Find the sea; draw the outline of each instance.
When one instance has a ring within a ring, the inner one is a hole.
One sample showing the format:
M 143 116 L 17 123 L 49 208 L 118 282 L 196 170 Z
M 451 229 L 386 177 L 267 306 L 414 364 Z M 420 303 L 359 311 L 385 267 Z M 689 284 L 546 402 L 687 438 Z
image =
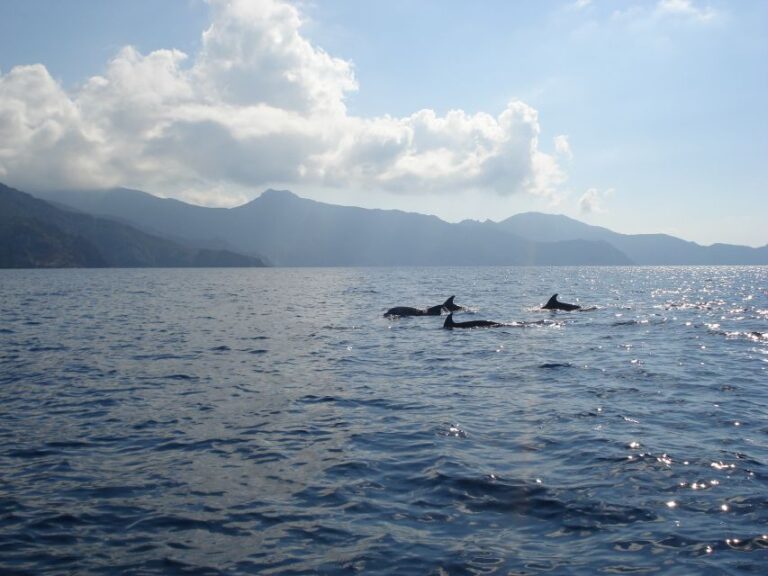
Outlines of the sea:
M 768 267 L 717 267 L 517 267 L 1 270 L 0 280 L 0 575 L 432 574 L 437 575 L 768 574 Z M 454 320 L 494 320 L 505 327 L 445 331 L 442 317 L 384 318 L 390 306 L 436 306 L 452 295 L 465 308 Z M 556 291 L 560 300 L 582 305 L 580 312 L 544 311 L 539 308 Z

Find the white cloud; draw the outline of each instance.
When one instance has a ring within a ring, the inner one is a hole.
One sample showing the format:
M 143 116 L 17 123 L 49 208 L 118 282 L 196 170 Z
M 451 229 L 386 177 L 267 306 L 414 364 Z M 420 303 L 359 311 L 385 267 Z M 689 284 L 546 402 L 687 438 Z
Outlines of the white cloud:
M 14 67 L 7 75 L 0 75 L 0 172 L 13 183 L 22 186 L 33 186 L 39 182 L 59 182 L 86 186 L 101 183 L 108 177 L 103 168 L 105 159 L 83 119 L 78 107 L 51 77 L 43 65 Z
M 89 79 L 75 91 L 67 93 L 41 65 L 16 67 L 0 78 L 0 174 L 10 184 L 30 189 L 126 185 L 218 205 L 241 202 L 245 191 L 272 185 L 328 186 L 410 193 L 439 193 L 470 189 L 491 191 L 501 195 L 526 192 L 551 196 L 565 177 L 554 156 L 540 151 L 538 112 L 523 102 L 513 101 L 498 115 L 453 110 L 442 116 L 428 109 L 400 118 L 388 116 L 365 118 L 348 115 L 344 97 L 358 88 L 352 65 L 314 46 L 300 34 L 301 15 L 295 7 L 278 0 L 210 0 L 212 19 L 199 53 L 191 57 L 176 50 L 160 50 L 144 55 L 126 46 L 107 64 L 103 74 Z M 558 155 L 570 155 L 567 138 L 562 136 L 554 141 Z
M 588 7 L 592 4 L 592 0 L 576 0 L 569 5 L 570 9 L 578 10 L 582 10 Z
M 583 214 L 596 213 L 606 213 L 607 211 L 604 207 L 605 200 L 613 195 L 615 189 L 609 189 L 601 193 L 597 188 L 590 188 L 579 198 L 578 203 L 579 209 Z
M 619 21 L 649 24 L 657 23 L 662 20 L 681 19 L 702 23 L 710 22 L 716 19 L 719 14 L 717 10 L 709 6 L 701 7 L 693 0 L 658 0 L 655 5 L 647 5 L 643 4 L 631 5 L 624 9 L 615 10 L 612 14 L 612 20 Z
M 555 150 L 557 154 L 568 159 L 572 159 L 573 155 L 570 145 L 569 139 L 567 135 L 557 135 L 554 139 Z
M 213 14 L 212 24 L 203 34 L 203 47 L 195 65 L 195 75 L 213 94 L 228 102 L 247 105 L 257 102 L 278 108 L 306 113 L 322 111 L 329 112 L 343 112 L 343 95 L 358 88 L 349 62 L 331 56 L 310 44 L 300 33 L 301 19 L 299 11 L 289 4 L 275 0 L 209 0 Z
M 710 7 L 698 8 L 692 0 L 659 0 L 656 6 L 656 14 L 662 16 L 667 16 L 669 15 L 686 17 L 701 21 L 708 21 L 713 19 L 716 15 L 716 11 Z

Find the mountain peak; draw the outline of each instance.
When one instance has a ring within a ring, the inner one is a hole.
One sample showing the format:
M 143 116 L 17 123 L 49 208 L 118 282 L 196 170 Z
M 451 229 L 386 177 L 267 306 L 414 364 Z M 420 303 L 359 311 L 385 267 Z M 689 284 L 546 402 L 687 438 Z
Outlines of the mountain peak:
M 263 199 L 292 198 L 300 198 L 296 194 L 288 190 L 278 190 L 270 188 L 264 191 L 259 197 Z
M 518 213 L 500 221 L 502 223 L 509 221 L 536 221 L 534 222 L 543 221 L 568 221 L 581 222 L 565 215 L 553 213 L 546 213 L 533 211 L 532 211 Z
M 273 205 L 294 202 L 301 199 L 298 195 L 288 190 L 278 190 L 269 188 L 263 191 L 261 194 L 250 201 L 242 205 L 235 208 L 235 209 L 250 208 L 254 208 L 264 204 L 265 203 Z

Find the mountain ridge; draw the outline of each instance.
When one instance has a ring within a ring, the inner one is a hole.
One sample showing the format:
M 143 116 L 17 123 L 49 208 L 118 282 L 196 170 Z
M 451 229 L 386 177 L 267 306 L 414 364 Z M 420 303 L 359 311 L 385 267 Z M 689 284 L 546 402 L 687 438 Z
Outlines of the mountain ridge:
M 341 206 L 303 198 L 290 191 L 269 189 L 249 202 L 233 208 L 206 208 L 133 190 L 115 189 L 106 191 L 48 193 L 42 197 L 91 213 L 120 219 L 143 230 L 178 240 L 250 254 L 263 254 L 276 265 L 302 266 L 421 265 L 528 265 L 596 264 L 601 265 L 768 264 L 768 245 L 760 248 L 723 244 L 704 246 L 664 234 L 624 234 L 578 221 L 567 216 L 530 212 L 513 215 L 498 222 L 466 220 L 459 223 L 448 223 L 435 216 L 402 211 Z
M 614 265 L 631 263 L 623 254 L 605 243 L 541 243 L 528 241 L 498 229 L 470 232 L 433 216 L 393 210 L 376 210 L 330 204 L 302 198 L 291 192 L 270 189 L 248 203 L 232 208 L 206 208 L 158 198 L 143 192 L 116 190 L 96 192 L 61 192 L 41 196 L 46 199 L 97 215 L 120 219 L 145 231 L 201 245 L 216 245 L 247 254 L 264 254 L 272 264 L 288 266 L 470 265 L 515 265 L 536 264 L 559 265 L 572 263 Z
M 629 234 L 618 233 L 606 228 L 587 224 L 563 215 L 550 215 L 537 212 L 525 212 L 502 220 L 497 224 L 512 232 L 533 239 L 546 238 L 564 240 L 579 238 L 606 241 L 624 253 L 638 265 L 699 264 L 768 264 L 768 245 L 756 248 L 745 246 L 717 243 L 707 246 L 661 233 Z
M 52 267 L 197 267 L 228 266 L 264 266 L 264 261 L 221 249 L 192 248 L 138 230 L 130 225 L 55 205 L 0 183 L 0 268 Z

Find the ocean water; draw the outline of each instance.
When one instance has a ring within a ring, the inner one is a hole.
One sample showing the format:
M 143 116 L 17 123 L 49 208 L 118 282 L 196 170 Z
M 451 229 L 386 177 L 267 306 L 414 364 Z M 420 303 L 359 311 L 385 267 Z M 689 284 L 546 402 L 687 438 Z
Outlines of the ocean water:
M 672 267 L 668 268 L 456 268 L 157 270 L 4 270 L 0 280 L 0 574 L 42 574 L 765 574 L 768 569 L 768 267 Z M 455 320 L 488 319 L 511 324 L 500 328 L 447 331 L 436 317 L 385 319 L 382 314 L 389 306 L 433 306 L 451 295 L 470 309 Z M 537 309 L 553 292 L 588 309 L 580 312 L 548 312 Z

